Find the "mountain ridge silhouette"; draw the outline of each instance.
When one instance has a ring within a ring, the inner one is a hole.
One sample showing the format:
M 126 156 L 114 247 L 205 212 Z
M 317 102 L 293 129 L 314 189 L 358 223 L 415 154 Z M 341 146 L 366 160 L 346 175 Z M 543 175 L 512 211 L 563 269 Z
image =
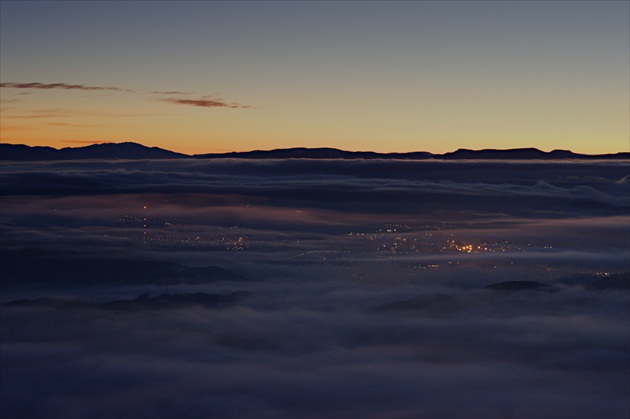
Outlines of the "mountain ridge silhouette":
M 156 147 L 149 147 L 133 142 L 124 142 L 120 143 L 112 143 L 94 144 L 82 147 L 67 147 L 59 149 L 46 146 L 29 146 L 21 144 L 0 143 L 0 160 L 23 161 L 108 159 L 134 160 L 149 159 L 206 159 L 229 158 L 252 159 L 290 159 L 294 158 L 311 159 L 373 159 L 418 160 L 430 159 L 447 160 L 521 160 L 612 159 L 617 160 L 630 159 L 630 152 L 624 152 L 592 155 L 576 153 L 569 150 L 555 150 L 547 152 L 535 148 L 487 149 L 476 150 L 461 148 L 455 151 L 439 154 L 422 151 L 382 153 L 370 151 L 348 151 L 330 147 L 314 148 L 299 147 L 267 150 L 255 150 L 243 152 L 212 153 L 188 155 Z

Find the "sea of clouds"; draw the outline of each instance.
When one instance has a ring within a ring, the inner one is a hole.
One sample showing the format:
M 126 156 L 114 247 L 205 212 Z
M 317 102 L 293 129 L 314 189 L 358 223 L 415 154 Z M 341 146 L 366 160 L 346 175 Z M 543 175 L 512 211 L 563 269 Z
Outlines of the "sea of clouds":
M 2 162 L 0 216 L 2 288 L 0 415 L 4 417 L 431 417 L 627 417 L 630 412 L 629 310 L 630 210 L 628 161 L 525 161 L 260 160 L 218 159 L 214 160 Z

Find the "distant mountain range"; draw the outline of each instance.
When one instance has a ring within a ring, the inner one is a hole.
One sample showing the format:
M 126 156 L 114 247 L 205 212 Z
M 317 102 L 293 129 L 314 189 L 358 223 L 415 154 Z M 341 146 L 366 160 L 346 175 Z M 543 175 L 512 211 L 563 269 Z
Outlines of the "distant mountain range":
M 502 150 L 492 149 L 477 150 L 461 149 L 453 152 L 442 154 L 435 154 L 427 152 L 387 153 L 346 151 L 333 148 L 296 148 L 253 151 L 188 155 L 174 152 L 156 147 L 148 147 L 132 142 L 114 143 L 96 144 L 83 147 L 69 147 L 60 149 L 1 143 L 0 148 L 0 160 L 25 161 L 100 159 L 127 159 L 131 160 L 148 159 L 205 159 L 228 158 L 255 159 L 286 159 L 295 158 L 318 159 L 389 159 L 412 160 L 432 159 L 453 160 L 473 159 L 480 160 L 537 160 L 592 159 L 616 159 L 621 160 L 630 159 L 630 152 L 623 152 L 612 154 L 592 155 L 580 154 L 565 150 L 557 150 L 546 152 L 533 148 L 506 149 Z
M 244 152 L 235 152 L 219 154 L 204 154 L 192 156 L 196 158 L 231 158 L 264 159 L 275 158 L 279 159 L 294 158 L 329 159 L 401 159 L 408 160 L 431 159 L 456 160 L 467 159 L 480 159 L 489 160 L 493 159 L 534 160 L 580 159 L 630 159 L 630 153 L 626 152 L 613 154 L 593 155 L 580 154 L 565 150 L 556 150 L 549 152 L 544 152 L 535 148 L 526 148 L 499 150 L 493 149 L 476 150 L 460 149 L 453 152 L 442 154 L 436 154 L 425 152 L 391 153 L 361 152 L 345 151 L 332 148 L 292 148 L 263 151 L 259 150 Z
M 433 158 L 437 155 L 427 152 L 389 153 L 380 153 L 365 151 L 358 152 L 354 151 L 346 151 L 333 148 L 288 148 L 290 149 L 257 150 L 246 152 L 234 152 L 218 154 L 200 154 L 192 156 L 195 158 L 207 159 L 216 158 L 234 158 L 257 159 L 277 159 L 298 158 L 321 159 L 426 159 Z

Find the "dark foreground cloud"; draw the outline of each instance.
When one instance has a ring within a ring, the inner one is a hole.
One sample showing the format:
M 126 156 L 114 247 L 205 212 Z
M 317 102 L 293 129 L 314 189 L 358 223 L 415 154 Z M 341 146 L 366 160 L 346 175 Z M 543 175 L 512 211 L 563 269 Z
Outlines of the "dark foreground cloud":
M 3 305 L 2 354 L 2 414 L 11 417 L 138 417 L 586 417 L 625 417 L 628 412 L 628 349 L 627 334 L 628 294 L 620 291 L 591 292 L 581 288 L 560 287 L 554 291 L 527 291 L 512 293 L 483 289 L 468 291 L 436 284 L 376 287 L 322 277 L 317 281 L 302 281 L 298 275 L 291 281 L 269 281 L 251 286 L 248 294 L 223 293 L 230 302 L 219 307 L 191 297 L 150 296 L 131 300 L 93 304 L 52 301 L 24 301 Z M 411 295 L 414 304 L 400 309 L 391 308 Z M 230 295 L 249 295 L 236 300 Z

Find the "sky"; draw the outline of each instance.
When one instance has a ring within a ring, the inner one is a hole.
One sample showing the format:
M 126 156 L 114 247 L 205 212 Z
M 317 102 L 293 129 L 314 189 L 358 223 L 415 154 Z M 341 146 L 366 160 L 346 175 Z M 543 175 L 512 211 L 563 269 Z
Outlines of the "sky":
M 629 151 L 630 73 L 630 1 L 587 1 L 251 2 L 124 2 L 2 1 L 0 26 L 1 142 L 73 147 L 103 142 L 133 141 L 189 154 L 296 147 L 328 147 L 385 152 L 425 151 L 441 153 L 459 149 L 536 147 L 543 150 L 564 149 L 593 154 Z

